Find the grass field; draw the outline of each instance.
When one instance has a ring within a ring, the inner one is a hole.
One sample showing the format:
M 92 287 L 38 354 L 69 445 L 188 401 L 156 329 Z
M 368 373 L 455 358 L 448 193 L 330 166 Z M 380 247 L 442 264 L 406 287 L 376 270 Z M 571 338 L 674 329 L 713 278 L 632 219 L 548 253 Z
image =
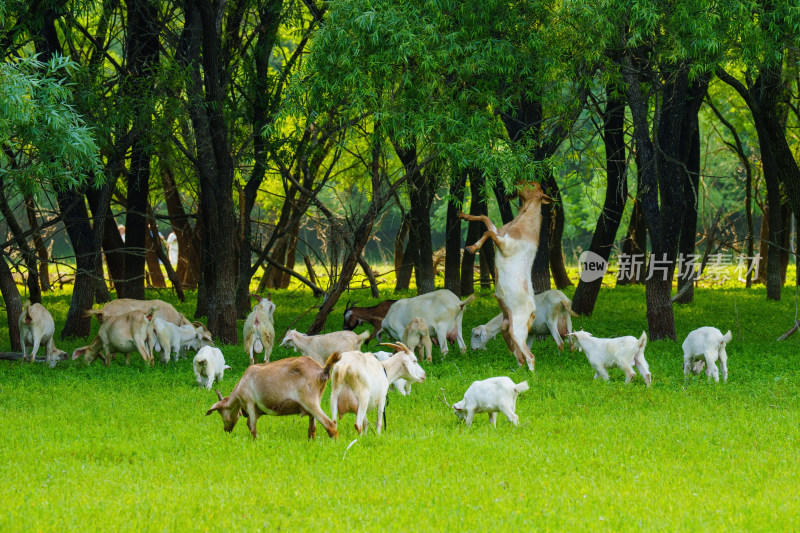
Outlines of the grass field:
M 357 439 L 351 414 L 340 422 L 340 439 L 330 441 L 323 430 L 314 442 L 306 439 L 307 419 L 261 417 L 258 440 L 253 442 L 243 421 L 228 435 L 218 415 L 204 416 L 216 395 L 196 386 L 189 359 L 148 369 L 137 355 L 128 368 L 118 359 L 109 367 L 72 360 L 55 368 L 0 360 L 0 531 L 133 530 L 268 530 L 458 531 L 507 530 L 682 530 L 787 531 L 800 529 L 799 334 L 779 344 L 774 339 L 792 325 L 795 316 L 794 289 L 785 289 L 782 302 L 766 302 L 763 287 L 749 291 L 733 288 L 697 291 L 695 304 L 675 308 L 679 342 L 650 342 L 646 351 L 654 383 L 648 390 L 640 378 L 625 386 L 621 371 L 613 370 L 611 382 L 596 381 L 583 353 L 558 353 L 552 340 L 535 343 L 536 373 L 519 368 L 500 337 L 489 343 L 489 351 L 450 354 L 443 362 L 436 348 L 426 383 L 414 385 L 409 398 L 390 391 L 386 431 L 380 438 L 372 432 Z M 495 430 L 481 414 L 468 430 L 437 397 L 444 391 L 450 403 L 460 400 L 471 381 L 501 374 L 532 385 L 518 400 L 519 427 L 512 427 L 501 414 Z M 689 331 L 704 324 L 734 331 L 729 348 L 729 383 L 707 383 L 705 376 L 683 383 L 681 342 Z M 593 317 L 575 319 L 574 324 L 599 336 L 638 335 L 646 328 L 643 287 L 603 290 Z M 315 301 L 306 291 L 293 289 L 273 293 L 278 338 Z M 498 312 L 490 290 L 465 312 L 464 336 Z M 248 363 L 241 346 L 221 347 L 232 368 L 219 388 L 228 394 Z M 55 294 L 44 299 L 61 329 L 69 303 L 68 294 Z M 327 332 L 340 329 L 343 301 L 329 319 Z M 303 332 L 314 316 L 311 311 L 294 325 Z M 0 329 L 0 350 L 9 350 L 7 330 Z M 85 341 L 56 343 L 70 352 Z M 293 355 L 276 346 L 272 359 Z M 178 307 L 188 316 L 194 311 L 192 303 Z M 0 311 L 0 328 L 6 327 L 6 316 Z M 329 412 L 327 389 L 322 408 Z M 370 302 L 363 290 L 357 298 Z

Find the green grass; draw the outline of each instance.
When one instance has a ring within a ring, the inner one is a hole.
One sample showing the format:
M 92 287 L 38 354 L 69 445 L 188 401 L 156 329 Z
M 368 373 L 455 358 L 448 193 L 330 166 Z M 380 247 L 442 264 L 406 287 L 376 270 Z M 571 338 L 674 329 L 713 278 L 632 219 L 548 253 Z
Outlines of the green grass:
M 654 383 L 648 390 L 640 378 L 626 387 L 621 371 L 613 371 L 610 383 L 592 380 L 593 372 L 581 352 L 559 354 L 551 340 L 535 344 L 536 374 L 520 369 L 500 338 L 490 342 L 488 352 L 452 353 L 442 362 L 436 350 L 426 383 L 413 386 L 410 398 L 391 393 L 387 410 L 388 430 L 379 438 L 372 432 L 356 440 L 352 414 L 340 423 L 341 438 L 329 441 L 323 430 L 314 442 L 306 439 L 307 419 L 261 417 L 258 440 L 253 442 L 243 421 L 228 435 L 218 415 L 203 416 L 216 395 L 195 386 L 190 358 L 173 365 L 147 368 L 137 356 L 128 368 L 118 359 L 109 368 L 70 361 L 54 369 L 0 360 L 0 531 L 71 530 L 401 530 L 473 531 L 490 530 L 800 530 L 798 395 L 798 335 L 778 344 L 774 339 L 792 325 L 795 313 L 793 289 L 785 288 L 782 302 L 766 302 L 763 288 L 698 290 L 695 304 L 675 308 L 679 342 L 650 342 L 646 351 Z M 468 430 L 438 398 L 443 388 L 450 403 L 460 400 L 471 381 L 501 375 L 529 381 L 532 389 L 518 397 L 519 428 L 512 427 L 501 414 L 496 431 L 482 414 Z M 704 376 L 684 385 L 680 343 L 689 331 L 705 324 L 734 332 L 728 349 L 730 376 L 728 384 L 708 383 Z M 575 319 L 575 325 L 601 336 L 638 335 L 646 326 L 643 288 L 635 287 L 602 291 L 594 317 Z M 278 337 L 315 301 L 297 288 L 274 292 Z M 489 290 L 465 312 L 464 332 L 491 319 L 497 308 Z M 222 347 L 231 370 L 219 387 L 227 394 L 248 364 L 240 346 Z M 59 328 L 66 317 L 68 294 L 46 296 Z M 343 302 L 328 320 L 328 332 L 340 328 Z M 301 331 L 311 323 L 313 311 L 294 324 Z M 0 330 L 0 350 L 8 350 L 7 331 Z M 68 352 L 85 342 L 58 342 Z M 276 346 L 272 359 L 293 355 Z M 193 304 L 178 307 L 190 317 Z M 357 297 L 364 303 L 371 301 L 363 290 Z M 329 413 L 327 390 L 322 406 Z

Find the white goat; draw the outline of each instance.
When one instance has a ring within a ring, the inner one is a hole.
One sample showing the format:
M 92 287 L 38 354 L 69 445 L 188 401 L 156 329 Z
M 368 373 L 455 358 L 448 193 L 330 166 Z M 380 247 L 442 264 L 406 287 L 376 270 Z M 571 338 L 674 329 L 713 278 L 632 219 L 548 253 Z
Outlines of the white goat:
M 258 302 L 253 308 L 252 312 L 248 316 L 243 326 L 244 348 L 249 356 L 251 365 L 256 363 L 256 358 L 254 353 L 264 353 L 264 362 L 268 362 L 271 356 L 274 344 L 274 316 L 275 304 L 271 301 L 271 292 L 265 299 L 259 296 L 251 293 L 251 297 L 257 298 Z
M 708 379 L 712 378 L 719 383 L 720 371 L 715 364 L 719 360 L 723 381 L 727 381 L 728 373 L 726 345 L 733 338 L 730 330 L 723 336 L 718 328 L 710 327 L 701 327 L 689 333 L 682 345 L 684 356 L 684 375 L 688 376 L 690 371 L 697 375 L 705 366 Z
M 561 291 L 554 289 L 534 295 L 534 301 L 537 309 L 535 318 L 530 328 L 526 343 L 529 348 L 531 347 L 536 335 L 545 335 L 550 334 L 556 342 L 559 350 L 563 350 L 564 344 L 563 338 L 572 332 L 572 326 L 571 317 L 578 316 L 572 311 L 570 299 Z M 502 312 L 486 324 L 478 326 L 472 330 L 471 345 L 472 350 L 484 349 L 490 340 L 494 338 L 501 331 L 503 320 Z
M 460 218 L 472 221 L 482 221 L 488 229 L 476 243 L 465 249 L 474 254 L 483 244 L 490 237 L 496 246 L 495 262 L 496 274 L 495 295 L 504 317 L 503 325 L 501 329 L 504 339 L 520 365 L 527 363 L 529 370 L 534 371 L 535 358 L 526 344 L 528 333 L 536 315 L 536 307 L 531 279 L 531 268 L 538 248 L 540 231 L 542 220 L 541 207 L 543 203 L 549 203 L 550 199 L 543 191 L 539 183 L 534 182 L 519 189 L 519 195 L 522 202 L 516 217 L 510 222 L 498 229 L 486 215 L 476 216 L 459 213 Z
M 30 362 L 34 362 L 38 350 L 42 343 L 45 347 L 46 362 L 50 368 L 54 368 L 59 361 L 67 359 L 68 354 L 55 346 L 53 337 L 55 332 L 53 317 L 42 304 L 32 304 L 27 300 L 24 305 L 18 321 L 20 336 L 20 342 L 23 353 L 23 362 L 27 357 L 27 347 L 32 347 L 30 354 Z
M 198 350 L 204 346 L 213 345 L 213 340 L 210 334 L 203 324 L 198 322 L 183 326 L 179 326 L 160 318 L 154 318 L 152 322 L 152 329 L 153 335 L 150 336 L 149 343 L 151 351 L 162 352 L 161 361 L 168 364 L 170 357 L 174 353 L 173 360 L 177 361 L 179 357 L 183 356 L 186 349 Z
M 390 388 L 394 388 L 396 390 L 403 396 L 410 395 L 411 386 L 410 382 L 402 378 L 399 378 L 391 383 Z M 373 354 L 378 360 L 382 362 L 387 360 L 394 354 L 389 352 L 383 351 L 379 351 L 377 352 L 373 352 Z
M 432 362 L 432 342 L 430 338 L 428 324 L 423 318 L 415 317 L 408 324 L 403 333 L 402 342 L 414 353 L 419 355 L 420 360 L 427 359 L 428 362 Z
M 647 337 L 644 331 L 638 340 L 632 336 L 627 336 L 615 338 L 594 338 L 591 333 L 583 331 L 576 331 L 571 334 L 585 353 L 590 364 L 596 371 L 594 378 L 600 377 L 605 380 L 609 380 L 607 369 L 615 367 L 621 369 L 626 375 L 625 383 L 630 383 L 635 376 L 634 366 L 638 369 L 647 386 L 651 385 L 651 375 L 648 364 L 644 356 L 644 350 L 647 343 Z
M 519 418 L 515 413 L 517 396 L 530 388 L 526 380 L 516 385 L 509 377 L 494 377 L 479 381 L 473 382 L 465 393 L 464 399 L 452 405 L 456 415 L 462 420 L 466 420 L 466 426 L 470 428 L 475 413 L 488 413 L 490 422 L 496 428 L 496 422 L 497 412 L 502 412 L 514 426 L 518 426 Z
M 385 361 L 378 361 L 372 354 L 356 351 L 342 353 L 339 362 L 333 366 L 331 377 L 332 388 L 330 401 L 333 421 L 337 420 L 346 413 L 356 413 L 355 428 L 360 435 L 368 424 L 366 414 L 368 410 L 377 409 L 376 431 L 379 436 L 385 423 L 385 415 L 386 397 L 390 384 L 399 378 L 421 383 L 427 376 L 418 363 L 416 356 L 401 343 L 393 344 L 383 343 L 396 349 L 396 353 Z
M 425 320 L 429 327 L 436 336 L 442 355 L 446 355 L 448 351 L 447 338 L 454 336 L 462 353 L 467 349 L 462 334 L 462 323 L 463 313 L 465 306 L 477 297 L 473 294 L 463 301 L 452 292 L 446 289 L 442 289 L 418 296 L 401 300 L 392 305 L 382 322 L 381 332 L 385 332 L 395 339 L 402 339 L 404 331 L 413 318 L 419 317 Z
M 231 367 L 225 364 L 225 359 L 220 349 L 209 346 L 203 346 L 197 353 L 193 360 L 193 368 L 196 379 L 199 385 L 209 390 L 211 389 L 215 381 L 220 381 L 223 379 L 225 370 L 231 370 Z
M 319 335 L 306 335 L 290 329 L 281 342 L 281 346 L 290 347 L 304 355 L 310 357 L 324 366 L 328 358 L 335 352 L 358 351 L 363 343 L 370 335 L 369 330 L 358 334 L 351 331 L 342 331 Z

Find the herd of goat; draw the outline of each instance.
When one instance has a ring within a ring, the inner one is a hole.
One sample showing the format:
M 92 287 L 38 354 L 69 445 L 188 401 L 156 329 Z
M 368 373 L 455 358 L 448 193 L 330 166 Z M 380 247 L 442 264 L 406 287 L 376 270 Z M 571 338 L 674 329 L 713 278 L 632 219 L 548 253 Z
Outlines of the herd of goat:
M 356 413 L 355 429 L 361 434 L 368 425 L 367 411 L 377 410 L 376 433 L 381 433 L 389 386 L 409 395 L 411 383 L 425 382 L 426 375 L 416 356 L 431 362 L 434 340 L 445 358 L 449 341 L 455 342 L 463 354 L 467 347 L 462 335 L 463 313 L 475 295 L 462 300 L 449 290 L 443 289 L 411 298 L 385 301 L 370 307 L 345 306 L 343 331 L 311 336 L 289 329 L 280 344 L 303 354 L 269 363 L 275 341 L 274 322 L 275 304 L 270 297 L 253 296 L 258 300 L 244 323 L 243 338 L 250 365 L 227 398 L 216 390 L 219 400 L 205 414 L 220 413 L 226 431 L 231 431 L 241 416 L 246 417 L 254 439 L 259 415 L 308 415 L 308 438 L 314 438 L 318 421 L 331 437 L 337 437 L 337 421 L 347 413 Z M 608 368 L 623 370 L 627 384 L 639 373 L 648 387 L 652 379 L 644 353 L 648 338 L 644 332 L 640 337 L 597 338 L 584 331 L 573 331 L 571 301 L 558 289 L 534 294 L 529 273 L 538 247 L 542 204 L 550 201 L 537 182 L 520 187 L 520 207 L 516 218 L 498 229 L 487 216 L 460 215 L 463 219 L 483 221 L 488 229 L 477 243 L 466 248 L 472 254 L 490 238 L 497 249 L 495 294 L 501 313 L 487 323 L 472 329 L 471 348 L 483 349 L 499 332 L 519 364 L 535 370 L 531 346 L 535 336 L 550 334 L 561 351 L 566 337 L 584 353 L 598 378 L 609 380 Z M 210 390 L 229 368 L 220 349 L 214 347 L 211 334 L 201 322 L 191 322 L 165 301 L 118 299 L 90 312 L 101 324 L 93 343 L 73 351 L 73 360 L 83 355 L 87 364 L 102 356 L 108 366 L 114 354 L 138 352 L 152 366 L 155 352 L 160 352 L 163 363 L 180 357 L 188 349 L 197 350 L 192 366 L 198 383 Z M 495 426 L 497 413 L 502 412 L 514 426 L 519 422 L 515 410 L 517 395 L 529 388 L 527 382 L 516 384 L 508 377 L 493 377 L 472 383 L 461 400 L 450 407 L 469 427 L 476 413 L 487 413 Z M 705 370 L 709 378 L 719 382 L 720 371 L 725 382 L 728 376 L 726 346 L 732 335 L 711 327 L 703 327 L 691 332 L 683 343 L 685 376 Z M 48 365 L 53 366 L 68 355 L 54 346 L 54 319 L 43 306 L 26 302 L 19 322 L 23 356 L 33 361 L 39 347 L 44 344 Z M 381 344 L 392 348 L 394 352 L 361 352 L 362 343 L 386 336 L 397 342 Z M 331 384 L 331 418 L 323 411 L 319 403 L 329 380 Z M 371 323 L 373 332 L 353 333 L 355 327 Z M 259 354 L 264 363 L 257 364 Z

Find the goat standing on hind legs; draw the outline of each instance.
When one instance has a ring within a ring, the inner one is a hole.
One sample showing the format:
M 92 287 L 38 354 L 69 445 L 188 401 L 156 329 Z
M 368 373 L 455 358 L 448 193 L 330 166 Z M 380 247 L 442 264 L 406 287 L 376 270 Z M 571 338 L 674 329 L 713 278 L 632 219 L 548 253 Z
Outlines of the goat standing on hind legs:
M 529 369 L 533 372 L 535 359 L 526 343 L 529 329 L 536 316 L 536 309 L 531 278 L 532 265 L 538 248 L 539 236 L 542 220 L 541 207 L 543 203 L 549 203 L 550 199 L 543 191 L 539 183 L 535 182 L 523 186 L 519 191 L 521 206 L 515 218 L 498 229 L 486 215 L 476 216 L 459 213 L 459 218 L 471 221 L 483 221 L 488 229 L 480 239 L 466 250 L 474 254 L 489 237 L 495 243 L 498 253 L 495 257 L 496 279 L 495 294 L 504 317 L 501 331 L 509 348 L 516 357 L 520 366 L 527 363 Z

